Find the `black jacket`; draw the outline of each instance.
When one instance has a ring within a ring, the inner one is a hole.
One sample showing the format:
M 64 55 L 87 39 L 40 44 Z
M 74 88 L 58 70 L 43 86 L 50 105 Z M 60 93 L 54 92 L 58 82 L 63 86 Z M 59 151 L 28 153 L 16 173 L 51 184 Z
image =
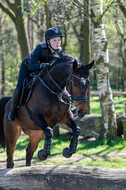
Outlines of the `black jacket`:
M 57 50 L 54 54 L 50 52 L 52 51 L 51 50 L 48 46 L 47 43 L 42 43 L 38 45 L 35 49 L 27 58 L 27 63 L 26 63 L 28 67 L 28 70 L 32 72 L 33 71 L 38 71 L 36 70 L 40 69 L 40 63 L 50 63 L 53 59 L 55 57 L 55 53 L 57 53 L 60 57 L 64 54 L 63 53 L 61 49 Z

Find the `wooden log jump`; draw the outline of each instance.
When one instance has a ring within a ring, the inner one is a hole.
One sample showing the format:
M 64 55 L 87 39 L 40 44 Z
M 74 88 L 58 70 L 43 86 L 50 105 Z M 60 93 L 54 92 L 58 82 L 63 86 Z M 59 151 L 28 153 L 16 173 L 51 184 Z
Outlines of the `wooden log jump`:
M 113 96 L 122 96 L 126 97 L 126 92 L 112 92 Z M 98 92 L 97 91 L 95 92 L 96 91 L 90 93 L 92 97 L 93 96 L 98 96 Z
M 36 166 L 32 167 L 27 167 L 11 169 L 1 169 L 0 172 L 0 190 L 53 190 L 105 190 L 125 190 L 126 188 L 126 169 L 106 169 L 90 167 L 66 166 Z

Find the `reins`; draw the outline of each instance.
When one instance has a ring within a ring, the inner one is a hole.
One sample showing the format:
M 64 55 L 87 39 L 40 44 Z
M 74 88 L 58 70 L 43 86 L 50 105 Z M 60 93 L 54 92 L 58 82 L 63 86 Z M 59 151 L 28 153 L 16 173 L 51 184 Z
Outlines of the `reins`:
M 61 89 L 61 88 L 55 81 L 51 76 L 47 68 L 46 69 L 47 73 L 50 79 L 55 85 L 58 89 L 59 90 L 61 91 L 58 93 L 51 89 L 44 81 L 40 76 L 38 77 L 41 83 L 53 94 L 57 96 L 58 100 L 58 113 L 57 120 L 55 121 L 53 126 L 55 126 L 58 122 L 59 124 L 59 122 L 61 118 L 61 113 L 60 102 L 61 102 L 68 105 L 71 104 L 69 103 L 73 101 L 72 100 L 71 97 L 66 94 L 64 89 Z M 72 68 L 69 76 L 66 82 L 66 84 L 67 84 L 72 76 Z M 66 98 L 68 101 L 68 102 L 64 101 L 62 97 Z
M 56 92 L 49 87 L 39 75 L 39 78 L 40 82 L 53 94 L 57 96 L 59 101 L 64 103 L 67 104 L 71 104 L 69 103 L 74 101 L 71 99 L 71 96 L 69 96 L 65 93 L 64 89 L 61 89 L 61 88 L 55 81 L 50 74 L 48 70 L 48 68 L 46 68 L 47 73 L 50 79 L 53 83 L 58 89 L 60 92 Z M 66 82 L 66 85 L 68 83 L 72 76 L 72 71 L 73 73 L 72 68 L 69 76 Z M 62 97 L 66 98 L 68 101 L 69 102 L 65 102 L 62 98 Z

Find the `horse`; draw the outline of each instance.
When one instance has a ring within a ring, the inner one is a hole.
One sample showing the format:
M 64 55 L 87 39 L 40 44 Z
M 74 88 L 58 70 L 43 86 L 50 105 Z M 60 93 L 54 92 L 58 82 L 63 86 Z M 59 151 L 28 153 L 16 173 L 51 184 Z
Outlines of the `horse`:
M 45 137 L 45 140 L 43 149 L 39 150 L 38 155 L 39 160 L 43 161 L 43 160 L 47 159 L 50 154 L 50 148 L 52 140 L 53 134 L 53 127 L 58 124 L 64 124 L 72 129 L 72 136 L 70 141 L 70 145 L 64 149 L 62 153 L 64 157 L 69 158 L 76 152 L 78 143 L 78 138 L 80 134 L 80 127 L 75 124 L 73 114 L 71 110 L 71 102 L 74 102 L 76 107 L 76 111 L 79 117 L 83 117 L 87 111 L 87 96 L 86 96 L 90 80 L 89 79 L 89 71 L 94 64 L 94 60 L 89 64 L 85 66 L 81 62 L 69 55 L 64 55 L 63 57 L 54 61 L 44 71 L 40 71 L 33 81 L 32 93 L 28 101 L 23 105 L 17 107 L 16 112 L 16 117 L 14 121 L 7 121 L 6 117 L 9 112 L 11 108 L 11 98 L 1 98 L 0 103 L 0 143 L 3 148 L 6 148 L 7 156 L 7 168 L 13 168 L 14 166 L 13 156 L 16 143 L 20 135 L 22 130 L 27 135 L 28 135 L 30 140 L 27 148 L 26 149 L 26 166 L 30 166 L 33 155 L 38 146 L 39 142 Z

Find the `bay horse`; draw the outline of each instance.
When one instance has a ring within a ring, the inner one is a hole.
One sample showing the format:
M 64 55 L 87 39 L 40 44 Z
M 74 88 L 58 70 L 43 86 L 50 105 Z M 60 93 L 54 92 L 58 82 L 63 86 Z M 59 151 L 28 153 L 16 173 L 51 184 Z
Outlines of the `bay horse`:
M 78 142 L 78 138 L 80 134 L 80 129 L 74 121 L 74 117 L 71 108 L 71 102 L 74 101 L 77 111 L 78 116 L 82 117 L 86 114 L 87 108 L 87 99 L 86 95 L 89 83 L 89 69 L 91 69 L 94 64 L 94 61 L 89 64 L 85 66 L 79 61 L 71 56 L 65 55 L 60 59 L 55 60 L 54 63 L 47 68 L 45 72 L 41 71 L 34 80 L 34 84 L 33 91 L 30 98 L 26 104 L 21 106 L 17 108 L 16 113 L 16 117 L 14 121 L 7 121 L 6 116 L 9 112 L 11 108 L 11 99 L 3 97 L 0 101 L 0 143 L 4 149 L 6 146 L 7 158 L 7 168 L 13 168 L 14 166 L 13 156 L 16 143 L 21 133 L 21 129 L 27 135 L 30 137 L 30 141 L 26 150 L 26 166 L 30 166 L 32 158 L 34 153 L 37 148 L 40 141 L 45 136 L 44 148 L 38 152 L 38 158 L 41 160 L 45 160 L 50 154 L 50 149 L 53 133 L 53 128 L 56 124 L 61 123 L 65 124 L 72 129 L 72 136 L 71 141 L 69 146 L 64 149 L 62 153 L 64 157 L 68 158 L 72 156 L 72 154 L 76 152 Z

